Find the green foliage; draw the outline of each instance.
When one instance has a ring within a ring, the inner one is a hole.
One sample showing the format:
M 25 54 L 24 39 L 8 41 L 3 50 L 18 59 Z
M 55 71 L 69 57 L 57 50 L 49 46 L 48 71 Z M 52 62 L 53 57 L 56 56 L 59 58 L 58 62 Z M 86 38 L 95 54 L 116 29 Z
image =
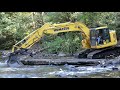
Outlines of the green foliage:
M 49 53 L 56 53 L 63 52 L 67 54 L 71 54 L 75 53 L 75 52 L 80 50 L 81 48 L 81 37 L 80 33 L 76 32 L 71 32 L 67 33 L 61 33 L 57 35 L 59 36 L 51 36 L 51 35 L 46 37 L 46 40 L 45 38 L 42 44 L 43 47 L 52 47 L 47 50 Z
M 61 45 L 64 41 L 61 37 L 57 37 L 57 38 L 52 39 L 54 40 L 48 41 L 44 41 L 43 46 L 47 47 L 51 47 L 47 50 L 49 53 L 55 53 L 59 51 L 60 51 L 61 47 Z M 51 38 L 53 37 L 52 35 Z
M 120 40 L 120 12 L 116 12 L 115 15 L 116 16 L 114 22 L 115 22 L 114 27 L 115 31 L 116 29 L 118 39 Z
M 0 49 L 10 49 L 14 44 L 22 39 L 27 35 L 25 34 L 29 34 L 32 30 L 31 23 L 29 22 L 32 22 L 31 13 L 23 12 L 1 12 L 0 15 Z
M 71 14 L 74 12 L 49 12 L 45 14 L 44 19 L 45 22 L 58 23 L 62 23 L 71 21 Z
M 81 35 L 77 32 L 68 32 L 70 33 L 66 33 L 63 37 L 64 41 L 64 43 L 62 43 L 62 46 L 61 51 L 62 51 L 68 54 L 74 54 L 75 52 L 80 50 L 81 48 Z

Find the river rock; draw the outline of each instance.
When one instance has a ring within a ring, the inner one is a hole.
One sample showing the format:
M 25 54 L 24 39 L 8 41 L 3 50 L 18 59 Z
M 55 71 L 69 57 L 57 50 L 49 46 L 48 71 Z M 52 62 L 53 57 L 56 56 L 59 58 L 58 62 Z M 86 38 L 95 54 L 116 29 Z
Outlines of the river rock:
M 66 56 L 66 54 L 62 52 L 59 52 L 58 56 L 62 57 Z
M 113 71 L 117 71 L 120 70 L 116 67 L 112 67 L 112 68 Z

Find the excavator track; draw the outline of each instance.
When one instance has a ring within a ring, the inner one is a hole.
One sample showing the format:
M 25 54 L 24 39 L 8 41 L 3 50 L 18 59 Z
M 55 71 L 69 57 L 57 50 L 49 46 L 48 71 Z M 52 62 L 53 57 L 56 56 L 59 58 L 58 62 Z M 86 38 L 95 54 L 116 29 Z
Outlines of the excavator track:
M 86 59 L 88 54 L 90 54 L 88 53 L 95 51 L 92 49 L 86 49 L 81 51 L 75 55 L 77 58 Z
M 81 58 L 92 59 L 112 59 L 117 57 L 120 56 L 120 46 L 114 46 L 116 47 L 111 47 L 103 49 L 93 50 L 88 49 L 80 52 L 78 56 L 78 58 L 83 59 Z
M 101 50 L 96 50 L 92 52 L 90 52 L 87 56 L 88 59 L 100 59 L 101 57 L 100 53 L 102 53 L 105 49 Z M 97 55 L 95 58 L 94 55 Z
M 115 58 L 119 56 L 120 56 L 120 46 L 114 46 L 116 47 L 112 47 L 104 49 L 97 53 L 93 54 L 92 59 L 108 59 Z

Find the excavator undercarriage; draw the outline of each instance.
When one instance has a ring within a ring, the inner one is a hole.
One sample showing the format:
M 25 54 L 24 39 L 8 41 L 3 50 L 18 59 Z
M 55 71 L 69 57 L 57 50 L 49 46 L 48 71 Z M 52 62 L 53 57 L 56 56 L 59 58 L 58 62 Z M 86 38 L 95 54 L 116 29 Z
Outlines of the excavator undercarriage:
M 83 59 L 112 59 L 118 57 L 120 54 L 120 46 L 114 46 L 116 47 L 112 47 L 100 49 L 95 50 L 97 49 L 87 49 L 81 52 L 77 55 L 78 58 Z

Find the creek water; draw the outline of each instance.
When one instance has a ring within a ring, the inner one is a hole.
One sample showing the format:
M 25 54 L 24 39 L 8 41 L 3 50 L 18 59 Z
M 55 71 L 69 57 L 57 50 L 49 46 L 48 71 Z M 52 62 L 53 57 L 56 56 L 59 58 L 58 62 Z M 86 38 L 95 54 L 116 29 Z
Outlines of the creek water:
M 120 70 L 119 72 L 120 67 L 118 64 L 117 69 L 118 70 L 114 69 L 113 71 L 113 66 L 109 66 L 104 68 L 105 67 L 95 66 L 83 66 L 67 65 L 56 66 L 54 65 L 46 65 L 32 66 L 28 66 L 26 65 L 18 68 L 12 67 L 8 67 L 6 62 L 0 62 L 0 78 L 120 78 Z

